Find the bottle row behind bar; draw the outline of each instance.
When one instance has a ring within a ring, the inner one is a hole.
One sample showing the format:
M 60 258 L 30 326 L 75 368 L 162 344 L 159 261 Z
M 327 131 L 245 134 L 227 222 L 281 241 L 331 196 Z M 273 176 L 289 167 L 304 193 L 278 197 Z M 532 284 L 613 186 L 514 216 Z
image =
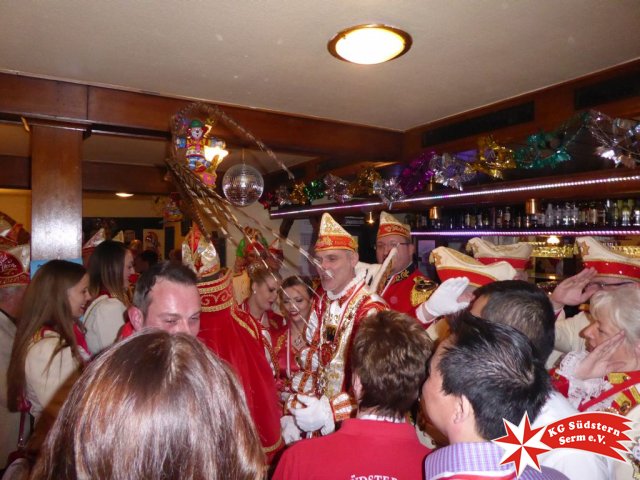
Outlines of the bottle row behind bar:
M 608 228 L 640 226 L 640 199 L 598 200 L 578 202 L 553 202 L 539 203 L 535 198 L 527 201 L 525 206 L 515 206 L 483 207 L 459 209 L 460 208 L 443 209 L 439 207 L 431 207 L 426 213 L 406 214 L 405 220 L 412 228 L 437 230 L 456 229 L 525 229 L 548 228 L 579 228 L 583 227 Z

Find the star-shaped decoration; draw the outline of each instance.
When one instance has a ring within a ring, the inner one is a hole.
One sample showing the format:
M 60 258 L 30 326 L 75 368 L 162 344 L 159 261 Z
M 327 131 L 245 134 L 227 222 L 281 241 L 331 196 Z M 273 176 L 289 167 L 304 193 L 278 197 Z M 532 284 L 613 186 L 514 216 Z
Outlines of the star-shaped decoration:
M 540 466 L 537 456 L 552 449 L 541 441 L 541 439 L 546 429 L 546 426 L 534 429 L 531 428 L 527 412 L 525 412 L 519 425 L 517 426 L 503 419 L 507 435 L 494 440 L 493 441 L 501 446 L 505 451 L 501 461 L 501 465 L 513 462 L 517 471 L 519 477 L 528 465 L 540 472 Z

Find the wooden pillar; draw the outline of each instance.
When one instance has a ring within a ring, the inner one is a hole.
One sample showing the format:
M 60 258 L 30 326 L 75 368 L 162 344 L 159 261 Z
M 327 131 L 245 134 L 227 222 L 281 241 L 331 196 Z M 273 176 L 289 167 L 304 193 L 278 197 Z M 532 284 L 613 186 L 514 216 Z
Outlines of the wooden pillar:
M 82 228 L 82 179 L 81 150 L 83 138 L 82 126 L 57 123 L 33 123 L 31 134 L 31 178 L 32 200 L 32 235 L 31 252 L 32 260 L 73 259 L 81 257 Z

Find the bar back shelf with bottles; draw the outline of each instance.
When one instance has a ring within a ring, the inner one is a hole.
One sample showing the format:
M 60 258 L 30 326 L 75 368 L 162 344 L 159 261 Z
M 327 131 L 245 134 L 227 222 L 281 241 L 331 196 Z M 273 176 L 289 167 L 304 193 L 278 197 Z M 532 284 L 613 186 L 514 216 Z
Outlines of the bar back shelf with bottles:
M 414 226 L 414 236 L 419 237 L 456 236 L 460 237 L 483 236 L 532 236 L 559 235 L 572 237 L 586 235 L 599 236 L 640 235 L 640 198 L 583 201 L 549 202 L 528 199 L 524 206 L 510 205 L 495 207 L 475 207 L 442 209 L 438 207 L 431 207 L 427 213 L 408 214 L 404 219 Z

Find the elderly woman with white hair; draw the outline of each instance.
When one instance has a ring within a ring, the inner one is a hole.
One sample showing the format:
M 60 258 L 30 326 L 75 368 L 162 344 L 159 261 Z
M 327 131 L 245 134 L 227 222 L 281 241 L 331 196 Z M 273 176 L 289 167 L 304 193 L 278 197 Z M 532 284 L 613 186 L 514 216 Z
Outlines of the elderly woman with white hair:
M 625 416 L 630 420 L 640 421 L 640 409 L 638 405 L 640 397 L 640 319 L 637 314 L 640 310 L 640 288 L 633 286 L 625 286 L 609 291 L 605 290 L 598 292 L 591 297 L 589 313 L 592 323 L 581 333 L 586 341 L 587 351 L 578 352 L 574 351 L 566 355 L 554 375 L 557 389 L 568 396 L 569 401 L 580 411 L 605 411 Z M 631 465 L 636 472 L 640 472 L 640 449 L 637 440 L 632 448 L 631 463 L 615 462 L 616 479 L 632 478 Z

